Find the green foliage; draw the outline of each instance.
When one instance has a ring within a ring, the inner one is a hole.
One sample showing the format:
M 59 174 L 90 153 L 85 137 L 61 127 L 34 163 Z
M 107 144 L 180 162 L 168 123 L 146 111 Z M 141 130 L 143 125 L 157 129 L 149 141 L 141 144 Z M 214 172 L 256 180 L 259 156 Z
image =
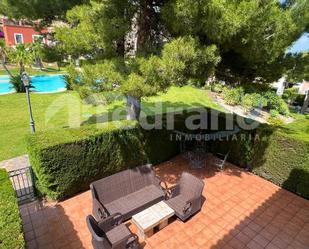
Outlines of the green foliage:
M 66 17 L 69 25 L 64 26 L 62 25 L 55 28 L 56 39 L 60 41 L 60 46 L 63 52 L 74 57 L 76 59 L 82 55 L 90 55 L 96 58 L 104 58 L 124 55 L 124 46 L 123 41 L 125 36 L 130 28 L 132 16 L 131 10 L 133 7 L 129 1 L 122 1 L 116 0 L 112 1 L 91 1 L 90 3 L 76 6 L 67 12 Z
M 215 83 L 211 85 L 211 91 L 217 93 L 222 93 L 224 90 L 224 85 L 220 83 Z
M 26 90 L 22 80 L 20 76 L 21 75 L 18 75 L 10 77 L 10 83 L 12 84 L 12 88 L 18 93 L 22 93 L 27 91 Z M 29 89 L 35 88 L 31 85 L 31 81 L 30 84 Z
M 245 94 L 245 95 L 242 99 L 241 105 L 244 107 L 247 112 L 251 111 L 254 108 L 262 108 L 266 106 L 267 106 L 267 99 L 265 98 L 260 94 L 256 93 L 251 93 L 253 94 Z
M 241 104 L 243 96 L 244 96 L 244 91 L 242 87 L 237 87 L 233 88 L 225 88 L 224 91 L 224 99 L 227 104 L 233 105 L 237 105 Z
M 268 109 L 273 109 L 277 110 L 280 114 L 284 115 L 288 115 L 290 113 L 289 110 L 288 106 L 282 98 L 277 95 L 276 94 L 276 93 L 272 91 L 269 91 L 265 93 L 264 96 L 267 100 L 267 105 Z
M 66 67 L 66 73 L 63 77 L 66 85 L 66 89 L 69 90 L 74 90 L 74 87 L 79 84 L 78 79 L 79 75 L 75 68 L 76 67 L 72 64 L 71 64 Z
M 288 125 L 281 125 L 278 128 L 278 123 L 272 123 L 272 125 L 261 125 L 255 130 L 251 132 L 247 132 L 243 131 L 236 135 L 226 140 L 218 141 L 214 141 L 210 143 L 211 152 L 216 153 L 226 153 L 230 150 L 230 155 L 228 161 L 246 168 L 250 166 L 254 173 L 305 198 L 309 199 L 309 129 L 309 119 L 301 119 Z
M 196 81 L 203 86 L 208 77 L 214 72 L 215 66 L 219 63 L 221 59 L 218 53 L 216 45 L 206 46 L 201 46 L 199 41 L 193 37 L 189 36 L 173 40 L 165 45 L 162 52 L 162 62 L 164 66 L 166 79 L 172 84 L 179 85 L 183 85 L 187 84 L 190 79 L 196 82 Z
M 300 82 L 304 80 L 309 80 L 309 52 L 305 53 L 291 54 L 289 54 L 285 57 L 287 57 L 285 63 L 286 72 L 289 81 L 294 82 Z
M 279 116 L 275 116 L 271 115 L 268 119 L 268 123 L 273 126 L 276 127 L 278 127 L 284 125 L 284 123 L 280 117 Z
M 91 65 L 91 64 L 83 66 L 82 71 L 77 71 L 72 64 L 69 69 L 69 76 L 70 74 L 72 88 L 77 91 L 82 99 L 84 99 L 93 94 L 103 92 L 117 90 L 118 92 L 120 86 L 124 85 L 125 81 L 126 73 L 127 68 L 123 61 L 119 59 L 115 59 L 111 60 L 105 60 L 102 62 L 95 65 Z M 125 89 L 129 91 L 129 87 Z
M 285 89 L 282 98 L 288 102 L 288 103 L 292 103 L 296 100 L 298 93 L 298 89 L 296 88 L 287 88 L 289 89 Z
M 25 243 L 22 230 L 22 221 L 20 216 L 19 209 L 17 202 L 15 191 L 12 186 L 12 184 L 9 178 L 8 174 L 5 169 L 0 169 L 0 228 L 1 226 L 0 233 L 0 248 L 5 249 L 21 249 L 25 248 Z
M 18 44 L 16 47 L 13 47 L 8 50 L 8 57 L 10 61 L 16 63 L 20 68 L 20 76 L 25 70 L 25 66 L 33 65 L 32 64 L 35 58 L 34 53 L 31 47 L 31 45 Z
M 285 53 L 287 49 L 295 40 L 301 36 L 309 22 L 308 14 L 303 11 L 299 2 L 308 2 L 305 0 L 296 0 L 295 4 L 283 9 L 277 1 L 267 1 L 259 2 L 255 0 L 228 1 L 222 0 L 205 0 L 193 2 L 189 0 L 175 0 L 166 2 L 162 11 L 164 20 L 172 34 L 176 36 L 180 36 L 191 35 L 199 37 L 203 44 L 215 44 L 222 49 L 221 56 L 222 60 L 218 68 L 218 76 L 225 79 L 233 79 L 241 82 L 247 79 L 253 80 L 257 77 L 261 77 L 269 81 L 276 80 L 286 71 L 281 61 L 285 61 Z
M 134 122 L 123 121 L 121 122 L 112 122 L 108 123 L 101 128 L 97 128 L 94 126 L 89 126 L 78 129 L 64 129 L 38 133 L 28 137 L 28 149 L 31 163 L 37 178 L 37 184 L 40 191 L 49 197 L 55 199 L 62 199 L 73 195 L 89 188 L 89 184 L 93 181 L 131 167 L 139 166 L 146 162 L 153 163 L 159 163 L 177 154 L 178 150 L 177 143 L 169 140 L 169 133 L 163 130 L 146 131 L 142 129 Z
M 285 127 L 278 129 L 271 128 L 259 129 L 260 142 L 256 144 L 254 151 L 254 155 L 252 159 L 253 167 L 253 171 L 257 174 L 305 198 L 309 199 L 309 138 L 307 132 L 299 133 L 300 131 L 295 132 L 289 129 L 298 125 L 296 122 Z M 309 127 L 308 121 L 305 121 L 304 125 Z M 304 123 L 302 119 L 300 122 Z
M 274 118 L 278 117 L 280 113 L 275 109 L 271 109 L 269 113 L 270 113 L 270 116 Z
M 83 99 L 93 93 L 98 93 L 108 91 L 116 91 L 125 95 L 129 95 L 139 99 L 143 97 L 151 96 L 166 90 L 169 86 L 174 85 L 183 86 L 190 82 L 202 85 L 210 74 L 214 69 L 215 65 L 219 62 L 220 58 L 217 54 L 217 50 L 215 46 L 201 47 L 196 39 L 190 37 L 186 37 L 173 40 L 165 44 L 162 51 L 162 54 L 157 56 L 153 55 L 148 58 L 139 57 L 139 58 L 124 61 L 121 57 L 102 61 L 94 65 L 91 64 L 83 66 L 82 71 L 78 73 L 80 80 L 72 84 L 74 90 L 77 90 Z M 75 73 L 72 74 L 76 77 Z
M 288 88 L 287 90 L 286 88 L 282 97 L 287 103 L 296 105 L 301 106 L 303 106 L 305 98 L 305 95 L 302 95 L 298 93 L 299 89 L 295 88 Z
M 26 19 L 30 20 L 45 19 L 45 21 L 50 21 L 54 18 L 58 18 L 65 14 L 65 12 L 73 6 L 84 1 L 81 0 L 60 1 L 58 0 L 40 0 L 42 1 L 34 0 L 29 0 L 25 1 L 21 0 L 0 0 L 0 6 L 1 14 L 8 17 L 18 19 Z
M 136 98 L 137 99 L 141 99 L 142 96 L 151 96 L 156 94 L 156 88 L 152 87 L 151 85 L 147 84 L 146 83 L 145 79 L 141 76 L 137 74 L 133 73 L 129 75 L 128 78 L 120 88 L 120 91 L 126 95 L 132 96 Z
M 250 94 L 246 94 L 242 99 L 241 104 L 245 109 L 246 112 L 250 112 L 254 107 L 254 96 Z
M 64 57 L 62 52 L 58 46 L 50 46 L 44 45 L 42 49 L 42 60 L 45 62 L 51 63 L 56 62 L 59 64 L 60 64 Z

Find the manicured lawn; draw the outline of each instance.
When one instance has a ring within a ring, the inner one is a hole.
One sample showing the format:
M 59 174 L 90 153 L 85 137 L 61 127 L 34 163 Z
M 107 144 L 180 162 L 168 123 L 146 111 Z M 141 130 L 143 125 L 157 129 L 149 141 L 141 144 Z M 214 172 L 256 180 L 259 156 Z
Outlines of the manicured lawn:
M 42 70 L 29 68 L 26 68 L 27 73 L 31 75 L 38 75 L 55 74 L 60 74 L 64 72 L 65 71 L 59 70 L 55 68 L 46 68 Z M 19 73 L 19 68 L 10 68 L 10 72 L 14 75 L 20 74 Z M 0 70 L 0 75 L 7 75 L 9 74 L 5 71 L 1 65 Z
M 69 91 L 64 93 L 44 94 L 31 94 L 31 98 L 34 117 L 37 131 L 60 128 L 77 127 L 84 122 L 91 119 L 92 115 L 100 116 L 103 113 L 109 113 L 117 107 L 124 110 L 125 102 L 121 100 L 116 101 L 108 105 L 99 105 L 95 106 L 87 104 L 83 104 L 76 92 Z M 24 154 L 26 153 L 24 138 L 30 131 L 29 124 L 29 117 L 25 94 L 10 94 L 8 95 L 0 95 L 0 160 L 3 160 Z M 222 110 L 209 96 L 208 91 L 201 90 L 190 87 L 179 88 L 173 87 L 167 92 L 154 97 L 147 98 L 143 100 L 142 108 L 146 115 L 162 112 L 160 108 L 154 110 L 155 102 L 162 102 L 163 112 L 168 111 L 168 107 L 174 107 L 186 109 L 203 106 L 211 107 Z M 92 123 L 100 120 L 92 117 Z M 122 118 L 126 118 L 124 114 Z
M 306 118 L 304 115 L 298 115 L 296 121 L 287 125 L 283 126 L 282 129 L 285 133 L 289 134 L 289 135 L 299 139 L 302 140 L 309 142 L 309 117 Z

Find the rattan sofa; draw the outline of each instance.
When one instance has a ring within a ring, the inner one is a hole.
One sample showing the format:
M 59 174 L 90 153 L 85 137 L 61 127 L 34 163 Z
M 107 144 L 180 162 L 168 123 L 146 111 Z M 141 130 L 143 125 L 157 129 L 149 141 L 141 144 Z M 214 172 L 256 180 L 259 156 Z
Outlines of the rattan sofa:
M 161 186 L 161 181 L 156 176 L 150 164 L 143 166 L 132 169 L 129 169 L 107 177 L 92 183 L 90 186 L 92 194 L 93 204 L 93 214 L 96 219 L 100 220 L 116 213 L 122 214 L 124 220 L 128 220 L 134 215 L 151 206 L 165 199 L 165 194 L 164 190 Z

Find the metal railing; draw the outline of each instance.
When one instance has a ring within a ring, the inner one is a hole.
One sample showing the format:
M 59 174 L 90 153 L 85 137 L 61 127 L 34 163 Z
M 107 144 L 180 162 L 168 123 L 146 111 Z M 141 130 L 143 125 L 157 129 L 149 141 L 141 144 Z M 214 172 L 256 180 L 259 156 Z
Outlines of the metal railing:
M 36 195 L 34 180 L 34 175 L 31 167 L 27 167 L 25 168 L 19 169 L 11 171 L 8 172 L 10 177 L 10 179 L 16 192 L 16 194 L 19 204 L 23 204 L 34 200 Z

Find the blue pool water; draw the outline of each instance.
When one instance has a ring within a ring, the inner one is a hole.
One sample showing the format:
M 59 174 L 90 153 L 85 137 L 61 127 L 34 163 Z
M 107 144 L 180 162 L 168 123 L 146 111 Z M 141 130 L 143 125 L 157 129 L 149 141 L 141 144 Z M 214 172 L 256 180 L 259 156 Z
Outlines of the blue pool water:
M 39 75 L 35 76 L 32 76 L 31 79 L 32 85 L 35 87 L 30 91 L 37 92 L 56 92 L 60 91 L 65 90 L 66 85 L 62 75 Z M 9 76 L 0 76 L 0 94 L 15 92 L 11 85 L 9 81 Z

